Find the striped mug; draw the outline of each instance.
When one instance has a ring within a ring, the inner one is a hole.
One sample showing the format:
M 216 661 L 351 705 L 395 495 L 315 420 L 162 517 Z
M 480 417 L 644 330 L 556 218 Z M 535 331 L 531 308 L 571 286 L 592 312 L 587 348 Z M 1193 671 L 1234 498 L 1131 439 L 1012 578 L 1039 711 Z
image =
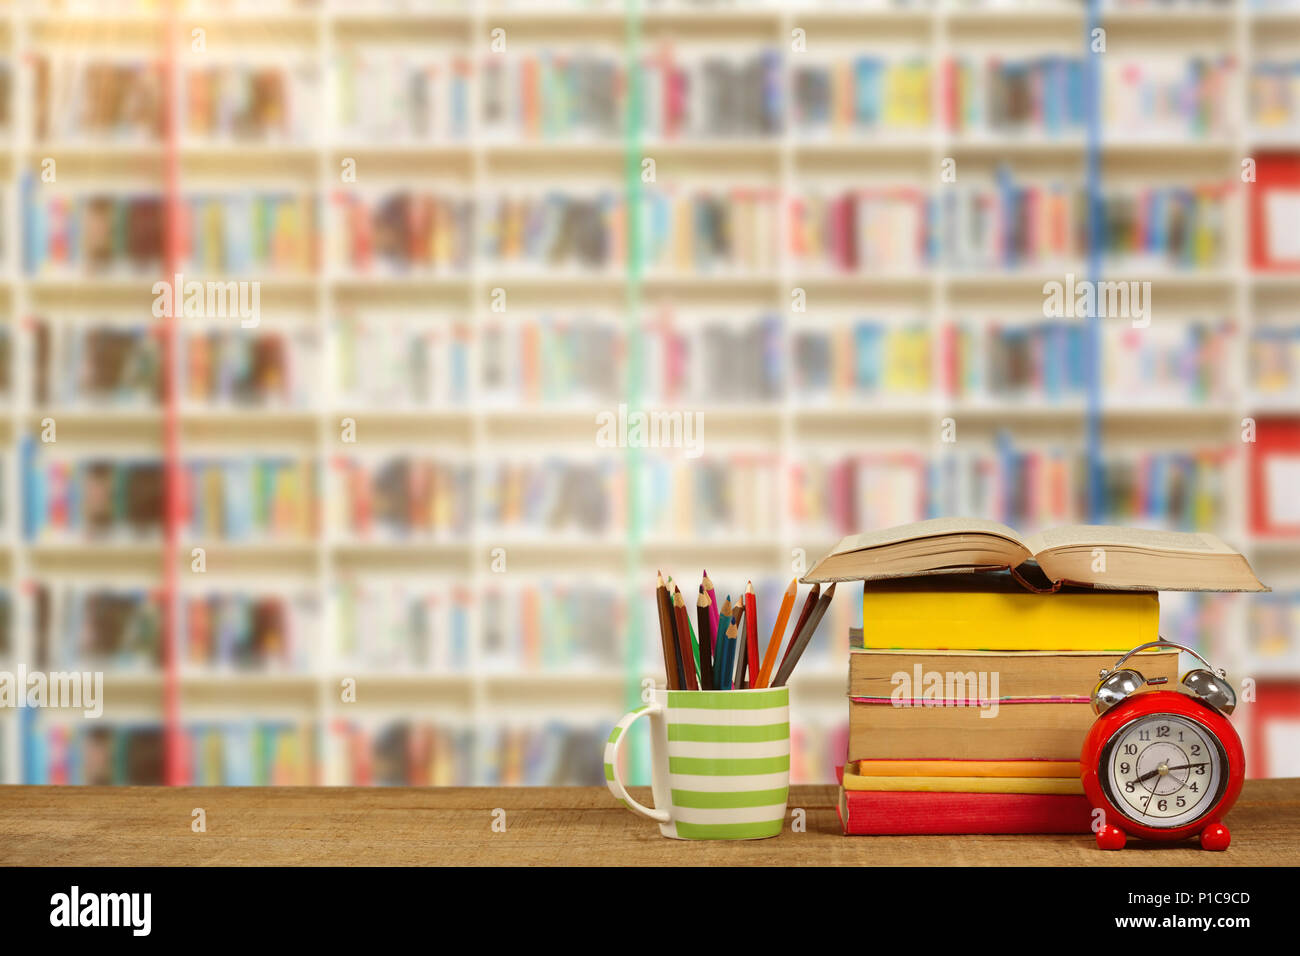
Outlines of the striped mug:
M 605 744 L 605 776 L 609 790 L 631 810 L 658 822 L 662 836 L 680 839 L 755 839 L 777 836 L 784 826 L 789 782 L 790 748 L 787 686 L 773 688 L 721 691 L 654 690 L 650 703 L 622 717 Z M 618 771 L 620 749 L 632 724 L 642 717 L 649 718 L 654 808 L 647 808 L 630 797 Z

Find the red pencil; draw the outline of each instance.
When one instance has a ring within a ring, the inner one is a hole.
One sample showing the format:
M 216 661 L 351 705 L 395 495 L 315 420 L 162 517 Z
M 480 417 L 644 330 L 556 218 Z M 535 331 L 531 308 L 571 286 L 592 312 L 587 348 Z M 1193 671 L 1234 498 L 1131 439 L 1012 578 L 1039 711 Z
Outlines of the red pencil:
M 689 625 L 684 600 L 679 589 L 674 595 L 674 609 L 678 646 L 681 652 L 683 667 L 685 674 L 685 690 L 700 690 L 692 649 Z

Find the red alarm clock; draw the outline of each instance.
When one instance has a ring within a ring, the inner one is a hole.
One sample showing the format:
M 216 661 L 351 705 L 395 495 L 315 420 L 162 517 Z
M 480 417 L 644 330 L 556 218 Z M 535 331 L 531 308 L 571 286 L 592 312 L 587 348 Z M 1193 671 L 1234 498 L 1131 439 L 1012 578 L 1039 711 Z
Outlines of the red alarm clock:
M 1103 670 L 1092 696 L 1092 707 L 1099 716 L 1086 736 L 1081 756 L 1082 786 L 1093 807 L 1103 812 L 1096 838 L 1100 849 L 1122 849 L 1127 835 L 1155 841 L 1175 841 L 1199 834 L 1203 849 L 1225 850 L 1231 838 L 1221 820 L 1238 798 L 1244 777 L 1244 756 L 1239 736 L 1228 719 L 1236 704 L 1236 696 L 1221 669 L 1217 671 L 1199 654 L 1181 644 L 1160 640 L 1139 646 L 1123 656 L 1111 670 Z M 1166 683 L 1166 678 L 1146 680 L 1138 671 L 1123 666 L 1135 653 L 1155 647 L 1176 648 L 1190 654 L 1206 666 L 1186 672 L 1179 683 L 1185 692 L 1166 690 L 1146 691 L 1142 688 Z

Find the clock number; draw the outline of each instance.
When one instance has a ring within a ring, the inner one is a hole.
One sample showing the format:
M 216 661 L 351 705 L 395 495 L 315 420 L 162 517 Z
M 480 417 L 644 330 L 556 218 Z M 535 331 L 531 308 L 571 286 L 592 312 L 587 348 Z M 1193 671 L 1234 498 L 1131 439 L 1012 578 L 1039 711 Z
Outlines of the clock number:
M 1151 735 L 1150 730 L 1139 730 L 1138 735 L 1139 741 L 1146 742 L 1151 740 Z
M 1163 799 L 1157 802 L 1157 806 L 1158 810 L 1162 812 L 1167 810 L 1167 801 Z
M 1135 790 L 1135 783 L 1132 781 L 1125 781 L 1125 791 L 1128 793 L 1133 793 Z
M 1157 728 L 1157 737 L 1163 738 L 1165 737 L 1169 737 L 1172 729 L 1167 725 L 1162 725 Z
M 1199 756 L 1201 752 L 1201 746 L 1198 744 L 1194 744 L 1190 747 L 1192 756 Z
M 1184 797 L 1180 795 L 1176 799 L 1176 805 L 1179 809 L 1186 807 L 1186 801 Z
M 1137 755 L 1137 748 L 1136 744 L 1125 744 L 1123 751 L 1124 755 Z
M 1120 773 L 1125 774 L 1129 773 L 1130 769 L 1130 764 L 1126 762 L 1120 763 Z

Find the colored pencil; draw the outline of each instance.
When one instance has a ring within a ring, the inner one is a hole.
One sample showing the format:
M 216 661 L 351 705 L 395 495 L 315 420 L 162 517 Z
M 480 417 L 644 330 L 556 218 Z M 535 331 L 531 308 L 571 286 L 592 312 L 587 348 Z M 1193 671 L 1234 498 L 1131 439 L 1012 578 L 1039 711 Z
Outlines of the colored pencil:
M 745 616 L 744 605 L 740 604 L 736 615 L 734 627 L 738 636 L 735 649 L 734 672 L 732 683 L 733 689 L 745 689 L 748 685 L 746 678 L 747 658 L 747 641 L 738 637 L 744 633 L 743 620 Z
M 688 611 L 686 616 L 692 654 L 693 665 L 697 674 L 700 672 L 700 663 L 699 648 L 695 632 L 691 622 L 691 616 Z M 680 588 L 674 585 L 674 593 L 679 596 L 681 595 Z M 685 600 L 683 596 L 683 604 L 685 607 Z
M 675 629 L 666 586 L 662 574 L 658 573 L 656 592 L 661 639 L 668 689 L 681 689 L 676 646 Z
M 690 633 L 685 603 L 679 590 L 674 594 L 674 608 L 678 643 L 685 668 L 685 690 L 700 690 L 690 643 Z
M 712 652 L 716 655 L 716 645 L 719 634 L 718 627 L 720 613 L 719 606 L 713 583 L 708 575 L 707 569 L 705 568 L 702 585 L 704 591 L 710 602 L 710 610 L 709 614 L 711 627 L 710 634 Z
M 753 589 L 752 582 L 747 582 L 744 600 L 746 611 L 746 630 L 744 638 L 747 642 L 746 655 L 746 663 L 749 674 L 748 686 L 754 688 L 758 686 L 756 682 L 760 660 L 759 653 L 757 630 L 757 619 L 756 596 Z
M 767 687 L 776 663 L 785 632 L 797 595 L 797 578 L 792 578 L 782 599 L 777 618 L 762 661 L 757 680 L 751 683 L 757 688 Z
M 772 686 L 784 686 L 826 612 L 835 591 L 835 584 L 833 583 L 820 597 L 815 610 L 805 625 L 804 631 L 796 637 L 790 653 L 779 669 Z
M 707 638 L 710 623 L 709 614 L 711 603 L 702 585 L 697 600 L 697 617 L 699 632 L 701 636 L 699 643 L 700 669 L 699 676 L 701 689 L 710 689 L 714 687 L 712 657 L 712 649 Z
M 677 589 L 670 574 L 666 582 L 669 626 L 673 649 L 678 675 L 677 679 L 678 683 L 677 689 L 686 689 L 686 669 L 683 661 L 681 644 L 677 635 L 677 625 L 674 594 Z
M 715 659 L 727 650 L 725 643 L 726 630 L 730 626 L 732 617 L 732 607 L 728 596 L 721 607 L 718 626 L 719 630 L 719 649 L 715 655 Z M 715 662 L 714 673 L 714 681 L 716 689 L 730 689 L 728 680 L 723 680 L 726 667 L 726 661 L 720 669 Z
M 738 632 L 736 625 L 732 624 L 727 628 L 725 641 L 727 658 L 724 664 L 726 670 L 724 674 L 725 689 L 736 689 L 731 676 L 731 666 L 735 660 L 738 653 L 737 647 L 739 643 L 737 638 Z
M 791 633 L 791 638 L 781 659 L 782 665 L 789 656 L 790 650 L 794 645 L 795 640 L 801 632 L 817 604 L 820 593 L 820 583 L 815 583 L 806 598 L 798 618 Z

